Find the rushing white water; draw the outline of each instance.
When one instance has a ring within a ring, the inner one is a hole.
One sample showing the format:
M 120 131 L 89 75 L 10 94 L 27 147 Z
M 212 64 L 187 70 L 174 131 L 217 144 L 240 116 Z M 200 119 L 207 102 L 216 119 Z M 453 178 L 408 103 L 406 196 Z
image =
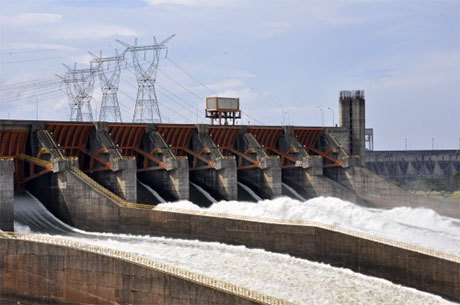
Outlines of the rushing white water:
M 189 183 L 193 186 L 202 194 L 212 203 L 216 203 L 217 201 L 214 197 L 210 196 L 212 195 L 210 194 L 201 187 L 198 185 L 192 182 Z
M 157 192 L 149 186 L 143 183 L 138 179 L 138 183 L 140 184 L 152 194 L 158 201 L 159 202 L 166 202 L 166 200 L 160 196 L 158 192 Z
M 319 197 L 303 202 L 286 197 L 282 197 L 272 200 L 265 200 L 255 203 L 251 202 L 223 201 L 214 204 L 205 210 L 223 213 L 269 218 L 302 220 L 307 221 L 315 221 L 351 229 L 394 240 L 408 243 L 451 254 L 460 255 L 460 220 L 439 215 L 432 210 L 424 208 L 417 208 L 401 207 L 390 209 L 375 209 L 363 207 L 337 198 L 327 197 Z M 156 208 L 169 207 L 197 210 L 201 208 L 188 201 L 177 201 L 179 202 L 159 204 Z
M 254 199 L 261 202 L 262 198 L 256 194 L 253 190 L 244 184 L 238 181 L 237 184 L 242 188 Z
M 282 187 L 286 188 L 290 194 L 296 198 L 298 200 L 302 201 L 306 201 L 306 199 L 302 196 L 295 190 L 292 187 L 285 183 L 282 183 Z
M 120 234 L 87 232 L 64 225 L 58 220 L 37 200 L 29 194 L 32 200 L 27 201 L 25 197 L 19 205 L 21 212 L 16 214 L 19 218 L 15 224 L 16 231 L 28 233 L 34 230 L 20 222 L 23 221 L 38 229 L 69 230 L 63 238 L 72 239 L 82 242 L 133 253 L 172 266 L 178 267 L 268 295 L 301 304 L 451 304 L 440 297 L 391 283 L 389 281 L 356 273 L 347 269 L 332 267 L 328 265 L 291 257 L 288 255 L 272 253 L 258 249 L 248 249 L 243 246 L 231 246 L 219 243 L 172 239 L 168 238 Z
M 248 249 L 243 246 L 230 246 L 219 243 L 181 240 L 160 237 L 138 236 L 104 233 L 93 233 L 85 232 L 81 237 L 65 236 L 66 238 L 113 249 L 129 252 L 152 259 L 158 262 L 188 270 L 200 274 L 252 290 L 299 304 L 415 304 L 452 304 L 440 297 L 391 283 L 389 281 L 364 275 L 345 269 L 291 257 L 287 255 L 272 253 L 258 249 Z M 20 230 L 28 230 L 23 225 Z

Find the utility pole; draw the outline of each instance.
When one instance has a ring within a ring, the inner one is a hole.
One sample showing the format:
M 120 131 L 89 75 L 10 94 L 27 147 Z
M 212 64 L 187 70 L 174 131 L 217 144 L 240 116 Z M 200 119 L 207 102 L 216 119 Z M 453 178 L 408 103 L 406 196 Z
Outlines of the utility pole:
M 155 88 L 155 84 L 157 76 L 161 52 L 164 49 L 167 57 L 167 47 L 164 45 L 176 35 L 174 34 L 158 43 L 154 35 L 154 43 L 151 45 L 141 46 L 137 46 L 137 38 L 136 38 L 133 46 L 117 39 L 119 43 L 126 47 L 126 49 L 123 54 L 128 52 L 131 54 L 138 84 L 138 90 L 133 118 L 133 122 L 146 122 L 150 123 L 157 122 L 161 122 L 161 117 Z M 142 65 L 139 58 L 142 53 L 145 61 L 147 57 L 146 55 L 151 52 L 151 58 L 149 57 L 148 64 Z
M 102 57 L 102 50 L 99 57 L 90 52 L 88 53 L 94 57 L 93 62 L 96 64 L 101 85 L 101 90 L 103 95 L 99 115 L 99 121 L 103 121 L 122 122 L 122 118 L 117 93 L 119 85 L 121 70 L 120 64 L 124 59 L 124 55 L 118 55 L 118 51 L 115 50 L 117 56 L 109 57 Z
M 84 69 L 76 69 L 76 62 L 73 69 L 63 63 L 63 65 L 68 69 L 64 76 L 57 75 L 66 85 L 66 91 L 70 108 L 71 108 L 70 119 L 72 121 L 93 121 L 93 117 L 91 109 L 92 92 L 94 87 L 94 74 L 98 71 L 92 67 L 90 63 L 90 68 Z

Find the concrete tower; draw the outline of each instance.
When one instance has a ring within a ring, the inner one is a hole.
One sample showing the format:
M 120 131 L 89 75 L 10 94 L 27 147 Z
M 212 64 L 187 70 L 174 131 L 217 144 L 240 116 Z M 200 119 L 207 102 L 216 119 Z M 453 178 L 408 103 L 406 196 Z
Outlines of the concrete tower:
M 365 166 L 365 99 L 363 90 L 358 90 L 354 91 L 341 91 L 339 101 L 339 123 L 341 127 L 345 127 L 349 130 L 350 154 L 356 156 L 360 156 L 359 165 Z

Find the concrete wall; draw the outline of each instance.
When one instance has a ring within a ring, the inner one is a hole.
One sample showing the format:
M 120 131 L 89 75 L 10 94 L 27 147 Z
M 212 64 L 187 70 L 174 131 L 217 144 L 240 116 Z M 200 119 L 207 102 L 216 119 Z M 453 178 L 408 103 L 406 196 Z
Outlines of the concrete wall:
M 14 168 L 15 168 L 13 159 L 0 159 L 0 230 L 7 231 L 14 231 Z
M 111 227 L 118 224 L 120 220 L 118 201 L 113 198 L 118 198 L 121 203 L 124 201 L 119 197 L 109 192 L 107 194 L 97 189 L 87 181 L 92 181 L 89 177 L 81 173 L 81 175 L 86 176 L 88 180 L 85 180 L 79 175 L 69 168 L 71 164 L 67 164 L 67 169 L 59 172 L 45 175 L 29 182 L 26 187 L 32 194 L 36 197 L 55 215 L 62 220 L 73 226 L 89 230 L 98 231 L 102 229 L 106 226 Z M 80 225 L 85 222 L 86 218 L 88 224 L 93 224 L 94 229 Z M 99 227 L 98 223 L 105 224 Z M 44 189 L 49 190 L 44 193 Z M 108 195 L 112 194 L 112 197 Z
M 71 248 L 22 240 L 0 238 L 0 301 L 22 301 L 26 303 L 33 302 L 52 304 L 156 304 L 160 305 L 199 304 L 242 304 L 261 304 L 262 302 L 252 301 L 240 295 L 216 289 L 195 281 L 178 276 L 158 269 L 107 256 Z
M 231 244 L 241 244 L 253 248 L 260 248 L 279 253 L 285 253 L 298 257 L 330 264 L 334 266 L 349 268 L 358 272 L 387 279 L 393 282 L 437 294 L 455 300 L 460 301 L 460 260 L 457 256 L 453 261 L 433 255 L 425 254 L 409 248 L 404 248 L 396 243 L 390 244 L 381 242 L 363 234 L 352 235 L 332 226 L 319 227 L 314 225 L 291 222 L 279 223 L 260 222 L 249 219 L 235 219 L 160 211 L 148 211 L 149 221 L 145 217 L 146 211 L 136 210 L 137 217 L 131 219 L 145 219 L 141 229 L 139 234 L 146 234 L 146 229 L 155 234 L 179 238 L 188 238 L 211 241 L 215 241 Z M 124 221 L 119 230 L 126 230 L 134 224 Z M 131 214 L 134 210 L 121 212 L 122 217 L 125 213 Z
M 112 165 L 118 169 L 111 171 L 99 171 L 88 174 L 99 183 L 105 187 L 109 189 L 117 195 L 129 201 L 133 202 L 137 202 L 137 182 L 136 184 L 137 174 L 135 160 L 124 159 L 122 160 L 117 160 L 116 162 L 112 162 Z
M 344 150 L 344 151 L 347 155 L 351 155 L 351 150 L 349 138 L 350 138 L 350 132 L 348 128 L 340 127 L 336 127 L 332 128 L 328 127 L 325 130 L 324 134 L 330 135 L 332 137 L 338 142 L 340 146 L 339 148 Z M 321 149 L 325 150 L 329 148 L 331 146 L 327 147 L 325 146 Z
M 346 267 L 362 273 L 385 278 L 391 281 L 444 296 L 456 300 L 460 300 L 460 261 L 454 262 L 432 255 L 375 240 L 370 237 L 365 238 L 335 229 L 329 229 L 315 225 L 292 222 L 272 223 L 268 220 L 260 221 L 243 217 L 218 217 L 214 214 L 203 215 L 155 210 L 145 207 L 132 208 L 121 205 L 97 190 L 75 173 L 69 171 L 57 174 L 53 189 L 60 194 L 56 197 L 59 205 L 57 211 L 60 218 L 79 228 L 91 231 L 155 235 L 209 241 L 215 241 L 231 244 L 241 244 L 255 248 L 262 248 L 272 252 L 287 253 L 294 256 L 327 263 L 335 266 Z
M 368 151 L 366 154 L 366 167 L 378 175 L 390 179 L 403 182 L 416 182 L 425 177 L 438 178 L 448 184 L 454 184 L 454 175 L 460 172 L 460 150 L 429 150 L 415 151 Z

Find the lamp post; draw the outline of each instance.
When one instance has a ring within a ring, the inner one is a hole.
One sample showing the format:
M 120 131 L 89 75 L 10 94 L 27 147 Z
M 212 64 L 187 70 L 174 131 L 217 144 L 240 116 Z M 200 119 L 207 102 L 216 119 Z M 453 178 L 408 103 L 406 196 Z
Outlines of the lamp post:
M 281 104 L 279 105 L 282 111 L 282 125 L 285 125 L 285 119 L 284 114 L 285 114 L 283 106 Z
M 328 111 L 329 109 L 332 113 L 332 119 L 333 125 L 331 126 L 335 126 L 335 117 L 334 110 L 332 108 L 328 107 Z
M 324 127 L 324 110 L 319 106 L 316 107 L 320 110 L 321 114 L 321 117 L 322 127 Z
M 284 118 L 284 113 L 288 116 L 288 126 L 292 125 L 291 124 L 291 120 L 290 115 L 288 112 L 284 112 L 283 114 L 283 120 Z

